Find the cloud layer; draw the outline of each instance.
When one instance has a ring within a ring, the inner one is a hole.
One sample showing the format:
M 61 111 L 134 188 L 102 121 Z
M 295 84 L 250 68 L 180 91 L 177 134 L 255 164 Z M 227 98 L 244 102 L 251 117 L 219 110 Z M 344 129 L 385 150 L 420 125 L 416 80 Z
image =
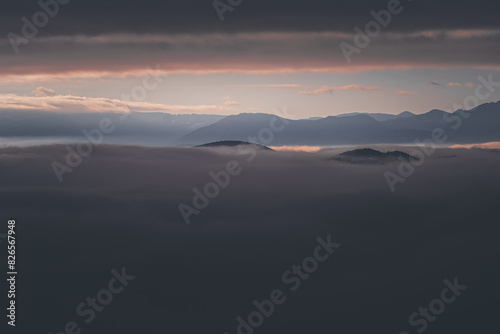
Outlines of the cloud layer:
M 254 310 L 253 300 L 263 301 L 276 288 L 286 291 L 287 300 L 259 329 L 260 333 L 314 333 L 334 328 L 343 333 L 367 333 L 374 325 L 382 331 L 394 333 L 407 328 L 409 315 L 439 296 L 444 280 L 459 276 L 459 282 L 470 287 L 457 303 L 463 311 L 451 311 L 431 325 L 436 329 L 463 334 L 496 326 L 496 318 L 491 316 L 500 298 L 495 291 L 500 273 L 496 264 L 499 251 L 497 225 L 490 221 L 496 214 L 497 193 L 500 186 L 498 151 L 468 150 L 439 150 L 394 194 L 390 193 L 382 174 L 398 165 L 351 165 L 328 160 L 342 150 L 307 153 L 261 152 L 251 164 L 245 164 L 246 155 L 209 149 L 151 148 L 100 146 L 59 185 L 50 165 L 53 161 L 64 161 L 67 152 L 64 146 L 0 149 L 0 167 L 3 178 L 0 200 L 2 221 L 16 217 L 19 227 L 19 258 L 23 260 L 23 289 L 17 300 L 31 321 L 19 322 L 19 329 L 28 332 L 58 332 L 72 319 L 94 334 L 114 332 L 159 334 L 167 331 L 187 333 L 234 333 L 237 316 L 245 316 Z M 243 170 L 189 226 L 183 223 L 177 204 L 192 201 L 194 187 L 201 187 L 211 180 L 208 172 L 221 170 L 232 159 L 240 162 Z M 124 267 L 137 278 L 88 325 L 75 312 L 76 306 L 105 287 L 110 277 L 110 270 Z M 333 258 L 324 264 L 293 293 L 282 281 L 282 273 L 313 253 L 317 237 L 328 237 L 342 245 Z
M 137 34 L 60 37 L 38 37 L 25 46 L 24 57 L 13 53 L 8 40 L 4 40 L 0 46 L 0 52 L 4 57 L 0 67 L 0 82 L 25 82 L 135 76 L 144 76 L 148 74 L 147 66 L 158 67 L 161 74 L 176 73 L 190 73 L 199 74 L 237 72 L 242 73 L 289 73 L 309 71 L 314 72 L 356 72 L 368 70 L 420 68 L 424 67 L 443 68 L 455 67 L 500 68 L 500 62 L 498 57 L 500 34 L 498 29 L 481 35 L 453 35 L 452 31 L 433 34 L 425 33 L 383 33 L 361 53 L 351 55 L 352 62 L 348 64 L 339 46 L 341 42 L 353 43 L 354 33 L 324 32 L 268 32 L 232 34 L 213 33 L 194 36 L 177 34 L 144 36 Z
M 127 113 L 132 111 L 147 112 L 186 113 L 184 114 L 195 113 L 230 114 L 239 111 L 234 107 L 239 106 L 238 102 L 231 99 L 226 99 L 219 105 L 171 105 L 134 101 L 128 101 L 116 99 L 87 97 L 71 95 L 57 95 L 56 92 L 50 89 L 40 87 L 32 92 L 36 96 L 22 96 L 14 94 L 0 94 L 0 109 L 7 110 L 14 110 L 12 109 L 25 110 L 60 111 L 69 112 L 108 112 Z
M 93 36 L 103 33 L 123 33 L 134 31 L 144 34 L 153 33 L 251 32 L 256 31 L 315 31 L 336 30 L 350 33 L 355 25 L 361 26 L 372 18 L 370 11 L 379 11 L 387 8 L 387 0 L 363 0 L 354 2 L 346 0 L 326 2 L 320 0 L 298 1 L 286 5 L 278 0 L 257 0 L 239 5 L 231 12 L 227 12 L 225 21 L 221 23 L 211 1 L 191 0 L 180 2 L 162 2 L 147 0 L 141 2 L 140 11 L 137 2 L 112 0 L 105 2 L 92 0 L 84 2 L 73 1 L 60 7 L 59 12 L 39 34 L 46 35 L 72 35 L 83 34 Z M 447 29 L 472 29 L 476 30 L 500 27 L 497 19 L 498 5 L 495 1 L 479 0 L 472 5 L 467 2 L 460 3 L 449 0 L 437 1 L 402 2 L 403 12 L 393 19 L 396 24 L 389 25 L 386 29 L 394 31 L 405 31 Z M 0 16 L 0 30 L 5 36 L 9 31 L 18 32 L 21 28 L 23 16 L 31 18 L 40 8 L 36 1 L 20 0 L 15 3 L 5 5 Z

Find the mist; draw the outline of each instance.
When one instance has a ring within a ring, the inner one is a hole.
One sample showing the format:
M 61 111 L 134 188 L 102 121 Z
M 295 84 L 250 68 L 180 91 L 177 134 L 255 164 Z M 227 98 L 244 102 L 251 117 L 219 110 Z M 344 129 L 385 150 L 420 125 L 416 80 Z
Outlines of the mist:
M 438 297 L 446 278 L 452 282 L 455 277 L 469 288 L 434 322 L 428 322 L 428 333 L 450 332 L 461 333 L 485 330 L 495 321 L 489 314 L 497 308 L 499 270 L 494 259 L 499 253 L 496 224 L 500 157 L 499 150 L 463 149 L 439 149 L 392 193 L 384 177 L 386 171 L 396 172 L 399 162 L 363 165 L 330 160 L 340 149 L 324 149 L 317 153 L 257 151 L 254 160 L 246 150 L 172 147 L 165 148 L 100 145 L 59 183 L 51 164 L 55 161 L 64 162 L 67 154 L 64 145 L 0 148 L 0 173 L 2 180 L 0 207 L 4 220 L 15 218 L 18 225 L 19 284 L 22 288 L 17 300 L 20 317 L 19 330 L 60 333 L 68 321 L 75 321 L 83 333 L 237 333 L 237 317 L 245 317 L 256 308 L 251 301 L 269 299 L 270 290 L 279 289 L 286 292 L 286 303 L 277 307 L 254 333 L 323 333 L 325 328 L 344 333 L 412 331 L 407 318 L 421 306 Z M 312 253 L 319 237 L 325 239 L 329 236 L 342 246 L 292 293 L 282 281 L 282 273 Z M 179 204 L 193 205 L 194 188 L 200 189 L 213 180 L 208 173 L 224 171 L 229 161 L 237 161 L 241 170 L 187 225 L 179 209 Z M 77 306 L 106 286 L 114 270 L 123 268 L 136 278 L 87 324 L 76 312 Z

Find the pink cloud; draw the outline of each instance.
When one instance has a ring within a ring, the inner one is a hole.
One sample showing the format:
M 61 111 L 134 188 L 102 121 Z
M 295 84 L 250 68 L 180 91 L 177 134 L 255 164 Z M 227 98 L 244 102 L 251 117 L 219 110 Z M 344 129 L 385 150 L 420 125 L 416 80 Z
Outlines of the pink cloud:
M 256 88 L 262 87 L 265 88 L 299 88 L 304 89 L 309 88 L 309 86 L 297 84 L 265 84 L 261 85 L 237 85 L 232 87 L 237 87 Z
M 53 96 L 57 95 L 55 91 L 51 89 L 43 87 L 38 87 L 30 93 L 34 94 L 37 97 Z
M 125 101 L 116 99 L 100 98 L 94 98 L 70 95 L 38 96 L 23 96 L 12 94 L 0 94 L 0 109 L 35 110 L 57 111 L 80 112 L 108 112 L 127 113 L 131 111 L 145 112 L 186 113 L 208 113 L 231 114 L 238 110 L 233 107 L 239 104 L 231 100 L 226 100 L 227 103 L 220 105 L 169 105 L 145 102 Z
M 433 81 L 430 81 L 431 85 L 430 84 L 429 88 L 433 88 L 438 87 L 438 88 L 449 87 L 460 87 L 464 86 L 460 83 L 452 82 L 446 83 L 446 84 Z
M 451 37 L 454 38 L 466 38 L 483 37 L 496 36 L 500 34 L 499 30 L 488 30 L 473 29 L 469 30 L 454 30 L 446 31 L 446 35 Z
M 257 74 L 319 72 L 326 73 L 351 73 L 376 70 L 394 69 L 469 67 L 495 69 L 500 68 L 500 60 L 489 52 L 491 46 L 482 36 L 499 35 L 500 31 L 435 31 L 420 32 L 417 37 L 409 33 L 393 33 L 381 34 L 379 43 L 370 47 L 371 52 L 353 55 L 353 63 L 349 65 L 340 49 L 325 48 L 324 45 L 338 45 L 342 42 L 352 43 L 353 33 L 327 32 L 287 33 L 201 34 L 197 35 L 177 34 L 149 35 L 125 34 L 121 35 L 40 37 L 30 41 L 30 54 L 20 58 L 13 54 L 4 54 L 0 63 L 0 83 L 46 82 L 84 79 L 119 78 L 130 76 L 144 77 L 148 71 L 144 69 L 145 64 L 161 66 L 160 74 L 183 74 L 240 73 Z M 422 36 L 438 36 L 443 33 L 457 36 L 442 44 Z M 309 89 L 295 84 L 273 85 L 273 87 Z M 8 39 L 0 40 L 0 47 L 10 47 Z M 430 57 L 422 58 L 419 50 L 426 50 Z M 115 57 L 117 47 L 126 57 Z M 165 49 L 157 50 L 160 43 L 168 45 Z M 370 54 L 382 54 L 384 57 L 371 57 Z M 231 53 L 226 50 L 240 50 Z M 459 47 L 464 52 L 457 53 Z M 62 54 L 72 55 L 62 58 Z
M 466 86 L 471 88 L 475 86 L 475 84 L 471 82 L 470 82 L 466 84 Z
M 496 29 L 485 30 L 477 29 L 451 29 L 449 30 L 426 30 L 408 34 L 402 33 L 392 33 L 388 34 L 394 39 L 413 38 L 419 38 L 424 37 L 430 39 L 435 39 L 440 37 L 444 38 L 453 39 L 462 39 L 481 38 L 495 36 L 500 36 L 500 30 Z
M 224 101 L 223 105 L 226 106 L 230 107 L 231 106 L 239 106 L 240 104 L 240 103 L 232 99 L 231 97 L 227 96 L 225 98 L 224 96 Z
M 382 89 L 380 87 L 372 86 L 366 86 L 358 85 L 352 84 L 354 85 L 338 86 L 323 86 L 311 91 L 301 91 L 297 94 L 302 95 L 317 95 L 322 94 L 333 93 L 336 91 L 360 90 L 365 91 L 369 91 L 378 90 Z
M 418 92 L 408 91 L 403 90 L 399 90 L 398 89 L 397 94 L 404 95 L 414 95 L 418 94 Z

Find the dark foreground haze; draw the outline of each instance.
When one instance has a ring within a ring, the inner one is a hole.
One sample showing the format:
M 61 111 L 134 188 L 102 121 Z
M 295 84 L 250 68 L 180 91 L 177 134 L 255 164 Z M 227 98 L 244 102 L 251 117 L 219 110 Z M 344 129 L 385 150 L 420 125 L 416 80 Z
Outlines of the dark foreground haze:
M 0 213 L 4 221 L 15 218 L 17 222 L 17 258 L 18 262 L 17 333 L 142 333 L 216 334 L 391 333 L 482 333 L 497 327 L 496 320 L 500 310 L 498 213 L 500 150 L 439 149 L 391 192 L 384 176 L 385 171 L 397 172 L 399 161 L 364 164 L 353 164 L 332 159 L 343 150 L 323 150 L 317 153 L 259 151 L 253 161 L 247 162 L 248 155 L 231 149 L 126 147 L 102 145 L 59 183 L 51 165 L 55 161 L 65 161 L 64 145 L 0 149 Z M 212 180 L 210 173 L 225 170 L 229 161 L 235 160 L 241 169 L 206 207 L 190 216 L 191 224 L 186 224 L 179 209 L 181 202 L 193 207 L 193 188 L 201 189 Z M 305 258 L 312 257 L 319 244 L 317 238 L 338 245 L 331 255 L 325 247 L 318 254 L 329 257 L 310 272 L 292 273 L 292 265 L 302 266 Z M 281 291 L 281 303 L 260 320 L 253 303 L 268 300 L 275 289 Z M 98 303 L 95 309 L 87 305 L 87 299 L 96 297 L 107 304 Z M 116 289 L 118 293 L 106 294 L 103 289 Z M 260 324 L 253 328 L 248 321 Z M 123 279 L 123 269 L 129 279 Z

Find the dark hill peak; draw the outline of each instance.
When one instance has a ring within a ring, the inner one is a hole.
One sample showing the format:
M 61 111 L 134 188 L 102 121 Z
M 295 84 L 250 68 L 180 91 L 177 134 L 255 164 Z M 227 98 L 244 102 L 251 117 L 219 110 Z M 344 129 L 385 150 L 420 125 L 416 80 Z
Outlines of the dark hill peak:
M 419 159 L 404 152 L 400 151 L 393 151 L 381 152 L 373 149 L 367 148 L 362 148 L 360 149 L 356 149 L 351 151 L 347 151 L 340 154 L 332 159 L 350 163 L 383 163 L 402 159 L 407 161 L 414 160 L 419 160 Z
M 243 141 L 229 140 L 226 140 L 222 141 L 218 141 L 196 146 L 194 147 L 207 147 L 211 148 L 216 147 L 229 147 L 246 146 L 251 145 L 249 146 L 254 146 L 257 148 L 265 150 L 273 151 L 275 151 L 270 148 L 265 146 L 252 143 Z

